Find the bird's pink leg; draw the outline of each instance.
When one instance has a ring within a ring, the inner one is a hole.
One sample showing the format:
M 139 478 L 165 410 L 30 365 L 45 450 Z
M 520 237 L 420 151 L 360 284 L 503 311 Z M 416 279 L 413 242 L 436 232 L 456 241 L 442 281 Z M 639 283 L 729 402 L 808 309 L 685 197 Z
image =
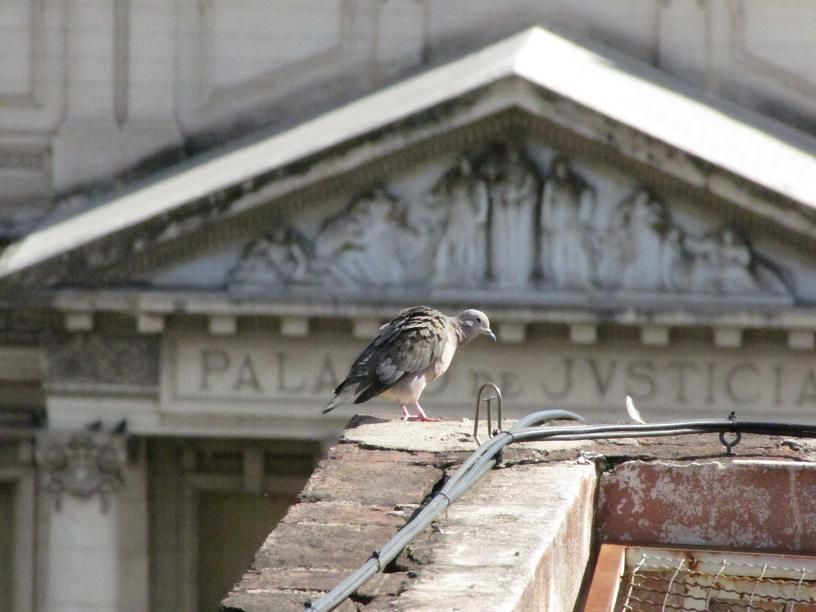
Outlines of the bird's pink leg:
M 399 404 L 402 412 L 402 420 L 406 421 L 415 420 L 419 418 L 417 415 L 410 414 L 405 404 Z
M 413 404 L 416 409 L 418 414 L 415 418 L 419 421 L 424 422 L 431 422 L 440 421 L 440 418 L 427 416 L 426 414 L 418 402 L 416 400 Z

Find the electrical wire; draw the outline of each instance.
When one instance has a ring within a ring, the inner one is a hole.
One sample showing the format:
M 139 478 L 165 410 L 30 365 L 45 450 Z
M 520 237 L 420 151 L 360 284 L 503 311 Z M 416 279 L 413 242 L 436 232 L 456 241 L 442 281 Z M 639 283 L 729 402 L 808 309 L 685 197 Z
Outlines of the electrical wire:
M 729 451 L 738 441 L 738 437 L 731 445 L 723 439 L 722 434 L 731 433 L 738 436 L 744 433 L 816 438 L 816 425 L 759 421 L 738 421 L 732 416 L 728 419 L 690 420 L 666 423 L 564 426 L 540 426 L 543 422 L 557 420 L 585 421 L 581 416 L 565 410 L 548 410 L 532 413 L 517 421 L 510 429 L 499 431 L 476 450 L 447 480 L 442 488 L 436 492 L 422 509 L 380 549 L 374 552 L 366 562 L 333 589 L 318 599 L 304 603 L 306 612 L 327 612 L 334 609 L 395 558 L 413 538 L 430 525 L 432 521 L 498 463 L 502 450 L 513 442 L 556 440 L 580 440 L 687 435 L 709 433 L 720 433 L 722 442 Z

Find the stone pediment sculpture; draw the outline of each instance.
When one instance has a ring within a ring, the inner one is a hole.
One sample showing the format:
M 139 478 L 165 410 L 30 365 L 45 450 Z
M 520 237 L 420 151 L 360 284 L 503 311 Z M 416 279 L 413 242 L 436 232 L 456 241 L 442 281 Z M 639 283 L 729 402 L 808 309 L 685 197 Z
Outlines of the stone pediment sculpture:
M 729 226 L 716 226 L 697 233 L 674 219 L 666 202 L 640 185 L 619 202 L 601 198 L 591 179 L 575 170 L 569 158 L 556 154 L 544 168 L 521 147 L 499 143 L 475 155 L 462 157 L 415 201 L 403 201 L 381 185 L 353 199 L 343 210 L 326 218 L 311 236 L 297 226 L 297 219 L 277 225 L 269 233 L 248 243 L 228 278 L 230 289 L 303 287 L 344 288 L 428 286 L 446 288 L 498 287 L 512 291 L 584 292 L 716 296 L 791 296 L 791 290 L 780 268 L 756 252 L 748 239 Z
M 278 226 L 269 234 L 249 242 L 235 268 L 229 274 L 230 287 L 252 286 L 309 285 L 342 287 L 389 286 L 397 283 L 419 281 L 419 274 L 412 274 L 409 262 L 423 256 L 422 250 L 433 236 L 423 234 L 423 224 L 417 221 L 409 222 L 405 205 L 382 188 L 377 187 L 355 199 L 342 211 L 325 219 L 313 239 L 309 239 L 296 227 L 286 224 Z M 424 270 L 424 265 L 414 265 L 417 272 Z

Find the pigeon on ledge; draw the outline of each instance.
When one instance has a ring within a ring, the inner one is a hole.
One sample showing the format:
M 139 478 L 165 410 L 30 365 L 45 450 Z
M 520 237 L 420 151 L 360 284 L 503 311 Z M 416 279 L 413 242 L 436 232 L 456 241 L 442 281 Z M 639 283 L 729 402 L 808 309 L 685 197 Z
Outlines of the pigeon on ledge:
M 496 341 L 485 313 L 469 308 L 453 318 L 427 306 L 416 306 L 405 310 L 380 328 L 379 333 L 360 354 L 354 362 L 347 377 L 336 388 L 332 399 L 322 413 L 326 413 L 346 402 L 361 403 L 378 396 L 384 399 L 396 400 L 402 410 L 403 420 L 431 421 L 436 419 L 427 416 L 418 401 L 426 385 L 445 373 L 458 349 L 477 336 L 486 335 Z M 411 414 L 407 406 L 414 406 L 417 414 Z

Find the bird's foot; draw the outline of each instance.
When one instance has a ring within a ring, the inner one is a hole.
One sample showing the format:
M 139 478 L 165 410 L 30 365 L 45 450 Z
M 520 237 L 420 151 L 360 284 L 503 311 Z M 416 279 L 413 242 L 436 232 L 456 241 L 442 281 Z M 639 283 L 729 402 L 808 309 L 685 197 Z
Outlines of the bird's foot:
M 417 415 L 416 420 L 420 422 L 437 422 L 441 421 L 441 418 L 437 417 L 432 417 L 425 415 Z
M 419 415 L 411 414 L 405 405 L 400 405 L 401 410 L 402 414 L 401 420 L 406 421 L 411 421 L 419 419 Z
M 417 412 L 416 420 L 422 422 L 436 422 L 442 420 L 436 417 L 429 417 L 424 411 L 417 401 L 416 403 L 415 401 L 414 406 L 416 408 Z
M 408 409 L 406 405 L 400 405 L 402 413 L 401 420 L 413 422 L 434 422 L 442 420 L 435 417 L 429 417 L 418 404 L 414 404 L 418 414 L 412 414 Z

